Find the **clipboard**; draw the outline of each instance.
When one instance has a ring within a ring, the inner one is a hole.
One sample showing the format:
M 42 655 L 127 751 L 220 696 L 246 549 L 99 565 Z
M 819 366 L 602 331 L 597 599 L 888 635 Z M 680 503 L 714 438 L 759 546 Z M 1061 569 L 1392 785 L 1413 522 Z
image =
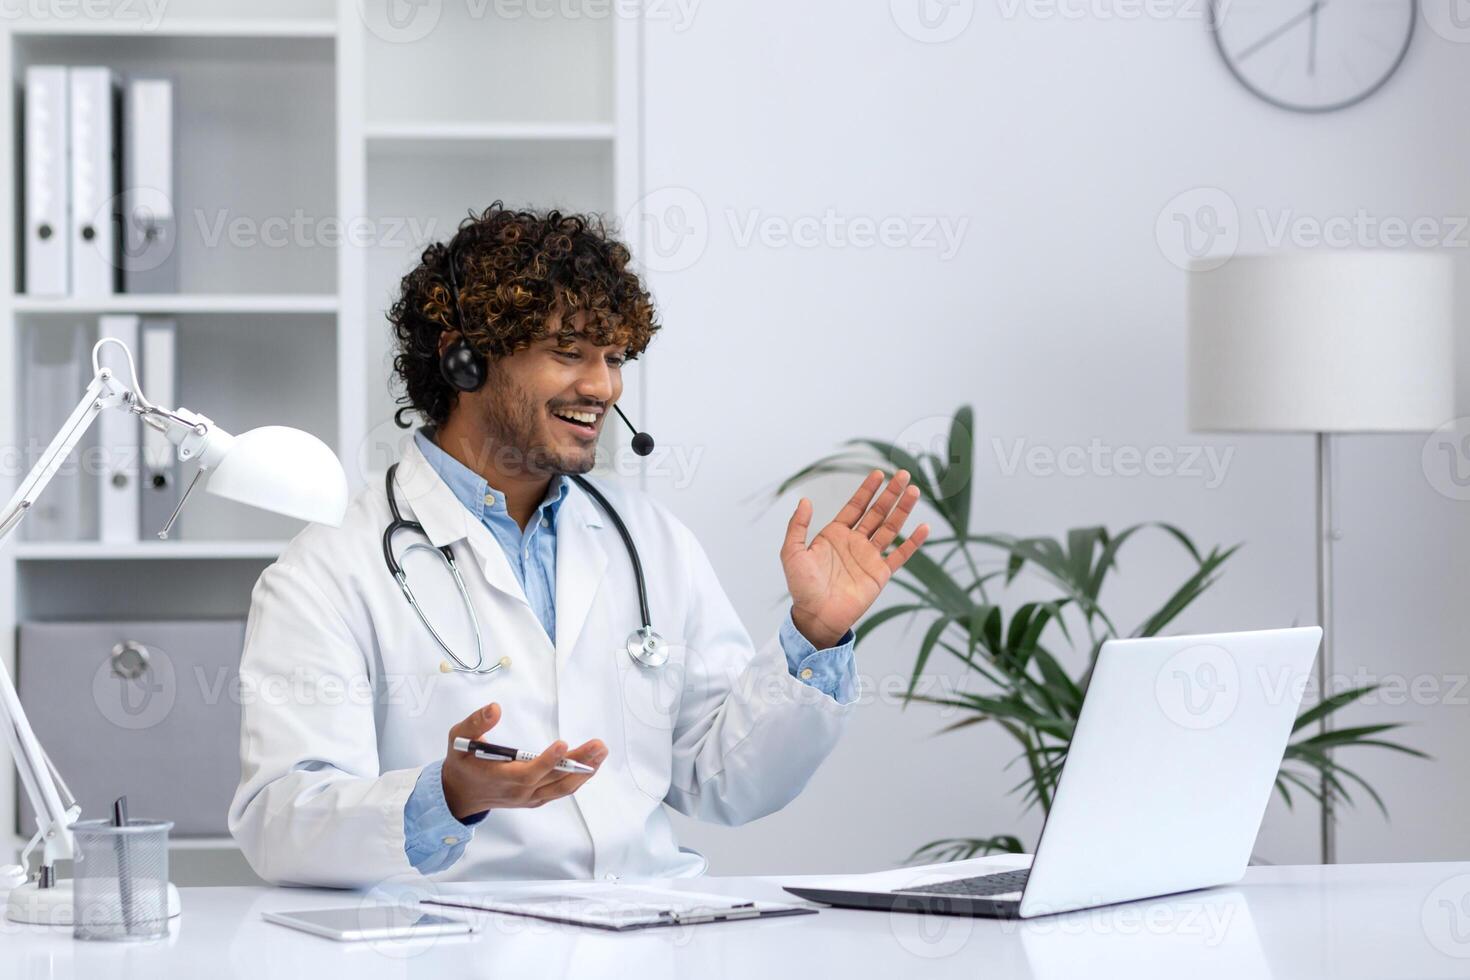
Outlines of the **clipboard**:
M 486 894 L 443 895 L 423 899 L 423 903 L 477 911 L 520 916 L 539 920 L 619 932 L 688 925 L 817 914 L 819 909 L 808 906 L 745 900 L 728 896 L 616 884 L 568 888 L 565 884 L 513 888 Z

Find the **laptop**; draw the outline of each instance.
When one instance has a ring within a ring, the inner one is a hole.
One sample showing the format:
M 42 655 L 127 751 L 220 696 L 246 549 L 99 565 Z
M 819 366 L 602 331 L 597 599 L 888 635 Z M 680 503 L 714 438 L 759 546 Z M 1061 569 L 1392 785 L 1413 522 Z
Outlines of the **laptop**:
M 791 884 L 785 890 L 799 897 L 839 907 L 1002 918 L 1026 918 L 1184 892 L 1236 882 L 1244 875 L 1323 633 L 1318 626 L 1275 630 L 1106 641 L 1101 648 L 1035 855 L 1016 855 Z M 983 868 L 990 874 L 956 874 Z

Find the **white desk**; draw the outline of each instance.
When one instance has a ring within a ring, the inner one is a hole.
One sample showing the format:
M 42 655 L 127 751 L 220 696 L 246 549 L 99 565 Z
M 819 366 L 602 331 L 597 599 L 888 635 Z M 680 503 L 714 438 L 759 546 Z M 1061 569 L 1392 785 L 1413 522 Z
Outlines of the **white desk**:
M 638 980 L 715 977 L 779 980 L 794 976 L 911 980 L 922 977 L 986 978 L 1013 977 L 1247 978 L 1470 977 L 1470 863 L 1253 868 L 1240 886 L 1022 923 L 833 910 L 814 916 L 613 934 L 508 917 L 486 917 L 486 930 L 472 937 L 375 944 L 339 944 L 261 921 L 260 911 L 348 905 L 361 900 L 355 893 L 261 888 L 184 888 L 184 913 L 168 939 L 146 944 L 75 943 L 67 930 L 0 925 L 0 975 L 18 980 L 142 980 L 309 977 L 315 980 L 427 977 L 453 978 L 632 977 Z M 674 886 L 774 900 L 785 896 L 771 878 L 709 878 L 678 883 Z

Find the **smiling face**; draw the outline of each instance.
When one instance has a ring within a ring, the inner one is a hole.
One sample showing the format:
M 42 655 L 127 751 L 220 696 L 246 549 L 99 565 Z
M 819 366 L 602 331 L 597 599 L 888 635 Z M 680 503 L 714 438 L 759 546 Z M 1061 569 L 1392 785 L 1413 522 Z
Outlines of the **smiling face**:
M 551 319 L 547 336 L 510 355 L 489 362 L 484 386 L 476 393 L 461 393 L 447 425 L 457 428 L 464 422 L 483 433 L 485 446 L 494 454 L 487 462 L 502 473 L 534 477 L 587 473 L 593 468 L 598 437 L 623 388 L 622 368 L 627 358 L 625 349 L 618 345 L 598 345 L 580 331 L 580 314 L 574 321 L 574 333 L 562 334 L 558 316 Z

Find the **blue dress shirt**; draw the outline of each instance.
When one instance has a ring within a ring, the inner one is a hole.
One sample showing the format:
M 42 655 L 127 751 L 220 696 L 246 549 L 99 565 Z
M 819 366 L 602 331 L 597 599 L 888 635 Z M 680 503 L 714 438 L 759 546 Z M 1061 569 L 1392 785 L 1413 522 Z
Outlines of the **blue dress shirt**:
M 485 479 L 437 446 L 426 429 L 415 432 L 416 446 L 454 494 L 494 536 L 503 549 L 531 607 L 553 644 L 555 639 L 556 518 L 569 490 L 569 480 L 560 474 L 551 482 L 546 496 L 523 531 L 507 511 L 504 494 L 490 487 Z M 411 864 L 423 874 L 432 874 L 452 866 L 458 860 L 484 812 L 460 821 L 449 811 L 442 790 L 442 758 L 423 767 L 404 809 L 405 850 Z M 779 638 L 791 676 L 844 704 L 853 702 L 858 694 L 853 653 L 854 634 L 850 629 L 835 647 L 819 651 L 795 628 L 790 611 L 780 627 Z

